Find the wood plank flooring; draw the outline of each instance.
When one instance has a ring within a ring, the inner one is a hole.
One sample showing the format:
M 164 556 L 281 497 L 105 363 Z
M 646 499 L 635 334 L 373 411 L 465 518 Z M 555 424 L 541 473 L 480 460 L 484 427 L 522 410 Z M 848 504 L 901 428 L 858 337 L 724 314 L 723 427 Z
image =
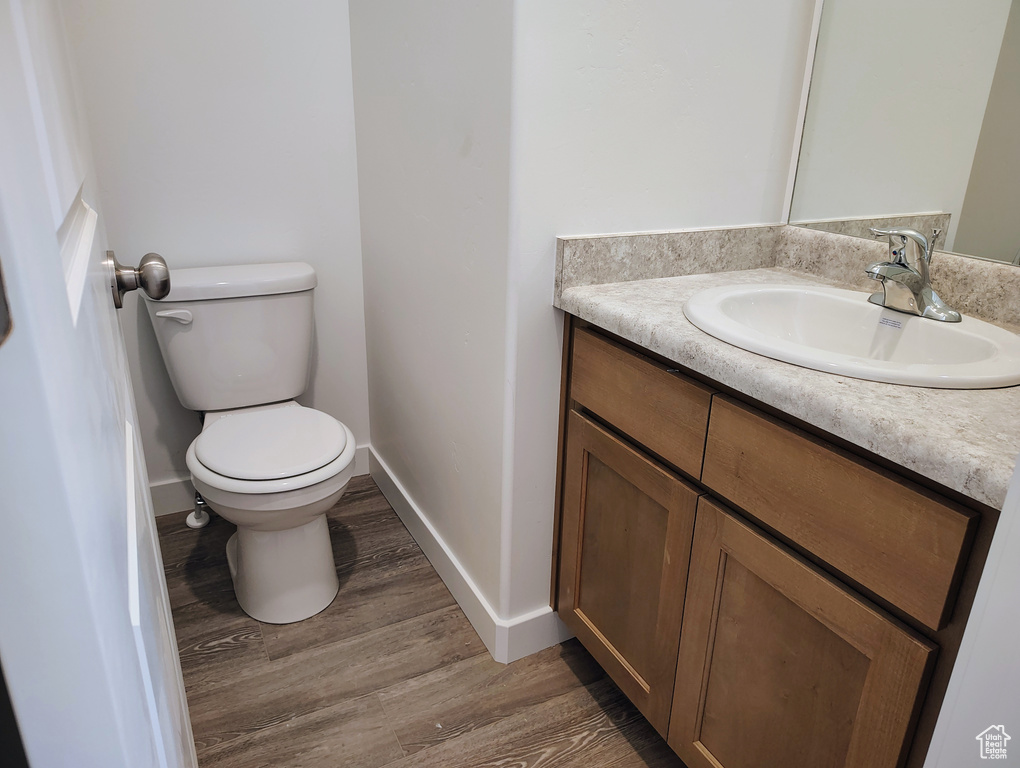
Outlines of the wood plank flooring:
M 313 618 L 291 625 L 264 625 L 243 614 L 234 597 L 223 548 L 234 527 L 215 515 L 204 530 L 187 529 L 183 513 L 159 517 L 157 522 L 200 768 L 332 768 L 337 766 L 466 768 L 477 766 L 620 768 L 684 768 L 680 761 L 575 640 L 505 666 L 494 662 L 438 576 L 370 478 L 358 477 L 328 517 L 341 588 L 331 607 Z

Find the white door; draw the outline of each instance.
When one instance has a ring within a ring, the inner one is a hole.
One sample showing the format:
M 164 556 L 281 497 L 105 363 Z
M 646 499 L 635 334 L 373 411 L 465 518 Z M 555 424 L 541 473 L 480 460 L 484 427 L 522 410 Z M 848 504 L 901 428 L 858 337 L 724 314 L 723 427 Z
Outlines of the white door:
M 0 345 L 0 661 L 29 762 L 35 768 L 141 768 L 197 765 L 153 516 L 120 329 L 104 264 L 106 245 L 102 218 L 97 212 L 94 172 L 74 90 L 58 8 L 53 0 L 0 0 L 0 266 L 7 292 L 0 327 L 9 315 L 10 331 Z

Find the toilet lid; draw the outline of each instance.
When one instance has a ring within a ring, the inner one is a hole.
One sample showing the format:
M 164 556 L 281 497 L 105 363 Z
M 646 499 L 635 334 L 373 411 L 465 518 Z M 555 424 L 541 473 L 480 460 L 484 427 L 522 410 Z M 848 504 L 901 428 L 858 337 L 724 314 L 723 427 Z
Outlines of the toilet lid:
M 207 468 L 220 475 L 241 480 L 270 480 L 292 477 L 313 471 L 336 459 L 346 446 L 347 436 L 341 424 L 326 413 L 296 405 L 225 415 L 207 427 L 197 439 L 195 445 L 196 458 Z

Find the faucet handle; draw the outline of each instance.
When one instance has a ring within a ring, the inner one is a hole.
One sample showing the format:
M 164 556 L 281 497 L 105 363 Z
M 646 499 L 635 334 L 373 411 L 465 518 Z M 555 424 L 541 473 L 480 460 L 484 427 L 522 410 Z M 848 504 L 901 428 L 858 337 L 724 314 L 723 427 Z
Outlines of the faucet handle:
M 891 228 L 887 229 L 875 228 L 870 228 L 871 233 L 877 237 L 889 237 L 890 254 L 895 262 L 902 263 L 910 263 L 907 250 L 909 241 L 912 241 L 917 250 L 917 255 L 921 256 L 925 262 L 930 260 L 932 246 L 934 242 L 933 236 L 931 245 L 923 233 L 911 228 Z M 894 238 L 898 238 L 898 248 L 897 242 Z

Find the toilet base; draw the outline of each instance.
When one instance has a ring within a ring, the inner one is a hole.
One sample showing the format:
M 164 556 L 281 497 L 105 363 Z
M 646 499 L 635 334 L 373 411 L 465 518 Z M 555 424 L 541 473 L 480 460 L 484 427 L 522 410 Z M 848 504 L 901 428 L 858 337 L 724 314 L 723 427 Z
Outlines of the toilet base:
M 226 553 L 236 597 L 240 606 L 249 616 L 264 623 L 281 624 L 297 622 L 319 613 L 331 604 L 339 589 L 327 522 L 324 513 L 305 524 L 288 530 L 260 531 L 240 526 L 227 542 Z

